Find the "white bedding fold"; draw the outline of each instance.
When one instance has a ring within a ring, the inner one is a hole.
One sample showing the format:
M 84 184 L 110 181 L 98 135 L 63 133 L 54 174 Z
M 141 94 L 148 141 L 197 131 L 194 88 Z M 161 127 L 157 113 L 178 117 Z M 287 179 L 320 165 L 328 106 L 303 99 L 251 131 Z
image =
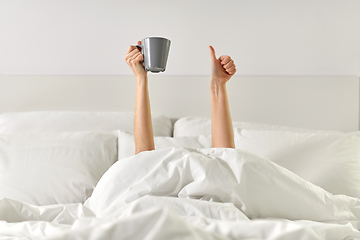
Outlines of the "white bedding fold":
M 335 221 L 343 220 L 348 221 L 359 221 L 360 211 L 360 200 L 342 195 L 333 195 L 290 172 L 267 159 L 243 150 L 225 149 L 212 149 L 192 150 L 181 148 L 168 148 L 155 151 L 141 153 L 136 156 L 120 160 L 112 166 L 99 182 L 92 196 L 86 201 L 85 206 L 93 210 L 97 216 L 105 216 L 110 214 L 125 205 L 145 195 L 166 196 L 185 198 L 208 200 L 227 203 L 232 203 L 250 218 L 264 218 L 269 217 L 284 218 L 292 220 Z
M 1 239 L 48 239 L 57 240 L 64 239 L 73 240 L 106 239 L 110 240 L 129 239 L 156 239 L 158 240 L 179 239 L 274 239 L 278 240 L 289 239 L 318 240 L 323 239 L 329 240 L 350 239 L 360 239 L 360 233 L 350 225 L 329 224 L 307 221 L 292 221 L 281 219 L 274 219 L 225 221 L 214 219 L 195 216 L 190 217 L 186 216 L 181 217 L 168 208 L 151 207 L 151 208 L 130 214 L 132 215 L 117 217 L 111 216 L 100 218 L 85 218 L 77 219 L 72 225 L 58 224 L 42 221 L 30 221 L 15 223 L 10 223 L 0 222 L 0 235 Z
M 199 200 L 191 199 L 187 199 L 172 197 L 166 197 L 154 196 L 146 195 L 118 209 L 108 216 L 116 218 L 122 217 L 126 217 L 145 210 L 152 208 L 158 208 L 158 207 L 171 209 L 175 213 L 179 216 L 188 217 L 198 217 L 215 219 L 220 220 L 226 219 L 228 221 L 250 221 L 244 214 L 231 203 L 222 203 Z
M 60 204 L 54 205 L 38 206 L 10 199 L 4 198 L 0 200 L 0 220 L 1 220 L 13 223 L 13 222 L 34 221 L 44 221 L 51 222 L 57 224 L 71 224 L 77 219 L 85 217 L 95 217 L 94 213 L 83 205 L 79 203 L 69 204 Z

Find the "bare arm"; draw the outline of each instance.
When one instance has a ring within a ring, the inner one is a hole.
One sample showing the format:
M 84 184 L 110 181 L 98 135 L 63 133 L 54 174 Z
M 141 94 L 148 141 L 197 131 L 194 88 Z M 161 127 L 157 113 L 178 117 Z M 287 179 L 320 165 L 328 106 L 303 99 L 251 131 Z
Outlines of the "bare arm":
M 227 81 L 235 74 L 236 68 L 233 60 L 228 56 L 222 56 L 217 59 L 213 47 L 210 46 L 211 66 L 211 79 L 210 84 L 211 106 L 211 120 L 212 140 L 212 144 L 214 148 L 235 148 L 234 137 L 232 122 L 229 106 L 227 93 L 226 86 Z
M 142 64 L 143 56 L 139 50 L 134 46 L 130 46 L 127 52 L 125 59 L 128 64 L 132 70 L 136 78 L 136 101 L 135 106 L 134 127 L 135 149 L 135 155 L 143 151 L 147 151 L 155 149 L 151 116 L 151 112 L 149 96 L 148 87 L 148 80 L 147 73 L 144 68 Z
M 145 79 L 141 79 L 137 80 L 136 95 L 135 113 L 134 122 L 134 127 L 135 149 L 135 155 L 143 151 L 155 150 L 154 141 L 151 114 L 150 103 L 148 89 L 148 81 L 147 76 Z

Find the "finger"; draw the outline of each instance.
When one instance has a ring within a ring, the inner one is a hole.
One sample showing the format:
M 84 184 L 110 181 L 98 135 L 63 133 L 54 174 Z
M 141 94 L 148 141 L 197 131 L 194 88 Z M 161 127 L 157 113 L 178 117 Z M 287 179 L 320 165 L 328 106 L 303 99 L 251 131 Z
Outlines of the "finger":
M 210 50 L 210 56 L 212 61 L 215 61 L 216 59 L 215 51 L 213 47 L 211 45 L 209 46 Z
M 231 71 L 236 70 L 236 66 L 234 65 L 233 65 L 230 67 L 225 69 L 228 73 L 233 72 Z
M 130 59 L 128 64 L 132 67 L 136 67 L 138 65 L 143 66 L 143 56 L 142 54 L 138 54 L 134 56 Z
M 128 49 L 131 50 L 125 55 L 125 59 L 131 58 L 132 56 L 139 52 L 140 52 L 136 47 L 134 48 L 130 48 L 133 50 Z
M 236 73 L 236 69 L 235 69 L 232 71 L 227 73 L 230 75 L 234 75 Z
M 131 58 L 136 54 L 140 53 L 140 51 L 134 46 L 129 46 L 134 48 L 130 48 L 133 50 L 128 53 L 127 54 L 125 57 L 125 59 L 130 59 Z
M 225 65 L 231 61 L 232 60 L 230 56 L 224 55 L 223 54 L 220 58 L 220 61 L 221 65 Z
M 225 67 L 223 68 L 227 69 L 234 65 L 234 62 L 231 58 L 230 61 L 222 66 Z
M 126 58 L 126 61 L 128 65 L 133 65 L 134 56 L 137 56 L 137 54 L 134 55 L 130 57 Z
M 130 45 L 127 50 L 126 55 L 133 51 L 135 48 L 136 50 L 136 47 L 132 45 Z
M 143 62 L 143 54 L 139 53 L 140 54 L 136 56 L 134 60 L 139 62 Z
M 136 53 L 136 54 L 132 56 L 130 58 L 129 57 L 127 61 L 129 64 L 133 64 L 139 62 L 141 61 L 137 61 L 137 58 L 142 56 L 142 54 L 140 53 Z
M 227 70 L 228 74 L 233 75 L 236 73 L 236 68 L 234 65 L 234 68 L 230 68 L 232 69 Z

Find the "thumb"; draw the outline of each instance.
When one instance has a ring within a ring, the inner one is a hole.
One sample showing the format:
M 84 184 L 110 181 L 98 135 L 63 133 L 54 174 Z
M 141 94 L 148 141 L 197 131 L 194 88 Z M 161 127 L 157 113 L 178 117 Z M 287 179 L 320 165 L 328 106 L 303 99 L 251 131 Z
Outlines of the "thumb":
M 211 60 L 215 61 L 216 59 L 215 51 L 213 47 L 211 45 L 209 46 L 210 50 L 210 54 Z

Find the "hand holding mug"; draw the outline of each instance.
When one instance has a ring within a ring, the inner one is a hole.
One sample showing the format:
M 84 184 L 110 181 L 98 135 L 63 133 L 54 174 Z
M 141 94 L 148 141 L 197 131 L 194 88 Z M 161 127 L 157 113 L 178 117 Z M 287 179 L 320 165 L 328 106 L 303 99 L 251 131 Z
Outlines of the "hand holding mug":
M 144 59 L 143 55 L 140 51 L 137 46 L 130 46 L 127 51 L 126 55 L 125 56 L 125 60 L 133 72 L 136 78 L 147 77 L 147 73 L 145 70 L 143 63 Z M 137 45 L 142 44 L 140 43 L 142 42 L 138 41 Z

